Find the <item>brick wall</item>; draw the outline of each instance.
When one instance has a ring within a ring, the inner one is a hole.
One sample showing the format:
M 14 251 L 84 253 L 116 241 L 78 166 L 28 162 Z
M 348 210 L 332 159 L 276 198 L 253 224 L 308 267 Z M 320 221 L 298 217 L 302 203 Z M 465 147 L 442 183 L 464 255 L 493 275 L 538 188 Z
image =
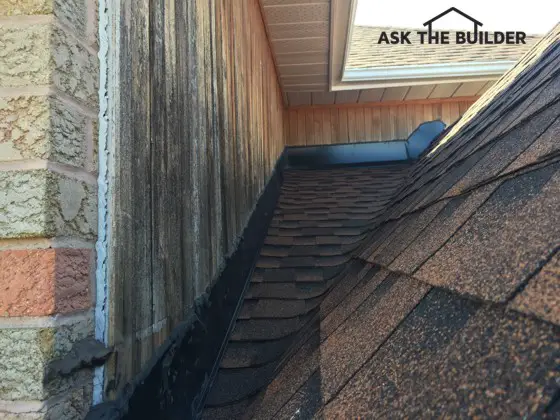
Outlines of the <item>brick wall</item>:
M 94 252 L 97 224 L 96 169 L 97 114 L 98 110 L 97 5 L 94 0 L 0 0 L 0 418 L 35 419 L 82 418 L 91 404 L 92 368 L 68 369 L 64 375 L 50 373 L 59 359 L 68 358 L 76 348 L 75 344 L 93 335 Z

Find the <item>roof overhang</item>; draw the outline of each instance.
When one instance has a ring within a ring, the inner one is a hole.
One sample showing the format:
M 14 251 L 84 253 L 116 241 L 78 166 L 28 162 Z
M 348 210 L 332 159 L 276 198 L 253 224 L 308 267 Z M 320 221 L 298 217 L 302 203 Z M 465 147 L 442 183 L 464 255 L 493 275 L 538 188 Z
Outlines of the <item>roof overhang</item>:
M 342 81 L 348 53 L 352 31 L 358 0 L 331 0 L 330 44 L 329 71 L 329 91 L 341 90 L 345 90 L 342 84 L 346 82 Z M 355 89 L 355 87 L 350 87 L 346 89 Z
M 396 81 L 410 81 L 430 79 L 447 80 L 451 82 L 455 81 L 459 79 L 478 77 L 498 77 L 515 65 L 515 61 L 500 61 L 496 62 L 447 63 L 417 65 L 410 65 L 392 66 L 358 69 L 345 69 L 342 74 L 341 82 L 351 82 L 382 81 L 386 82 L 391 80 Z
M 346 70 L 358 0 L 259 0 L 262 15 L 273 58 L 275 62 L 279 84 L 282 90 L 286 106 L 320 105 L 441 99 L 466 97 L 472 98 L 480 95 L 511 66 L 512 62 L 501 61 L 472 63 L 476 58 L 468 58 L 469 63 L 436 64 L 397 66 L 390 61 L 385 64 L 365 64 L 373 68 Z
M 513 61 L 475 62 L 393 66 L 359 69 L 346 69 L 346 65 L 358 0 L 331 0 L 331 21 L 329 69 L 329 90 L 333 92 L 350 90 L 424 85 L 436 83 L 464 83 L 496 80 L 517 62 Z

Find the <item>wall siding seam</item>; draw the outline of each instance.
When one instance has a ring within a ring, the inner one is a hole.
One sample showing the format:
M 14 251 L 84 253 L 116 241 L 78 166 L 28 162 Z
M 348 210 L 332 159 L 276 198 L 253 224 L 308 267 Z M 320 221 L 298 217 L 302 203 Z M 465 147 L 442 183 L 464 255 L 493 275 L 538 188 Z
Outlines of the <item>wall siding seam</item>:
M 81 322 L 91 320 L 93 316 L 93 310 L 87 310 L 68 314 L 62 314 L 51 316 L 7 317 L 0 317 L 0 330 L 11 329 L 28 329 L 53 328 L 77 324 Z
M 50 407 L 52 407 L 58 404 L 71 394 L 66 390 L 51 396 L 47 399 L 42 401 L 36 400 L 0 400 L 0 416 L 4 413 L 13 414 L 28 414 L 35 415 L 38 413 L 48 413 Z M 82 387 L 88 383 L 88 379 L 84 378 L 73 383 L 73 388 L 77 388 Z M 49 419 L 51 417 L 44 417 L 45 419 Z M 37 417 L 33 416 L 32 418 L 36 419 Z M 11 419 L 14 417 L 9 417 L 7 418 Z M 16 419 L 21 418 L 17 416 Z
M 86 117 L 97 119 L 98 115 L 97 111 L 92 107 L 71 96 L 52 85 L 34 85 L 29 86 L 11 87 L 0 87 L 0 97 L 7 98 L 16 98 L 24 96 L 47 96 L 58 100 L 65 105 L 80 113 Z
M 84 239 L 72 237 L 54 237 L 52 238 L 8 238 L 0 240 L 0 251 L 11 250 L 45 249 L 53 248 L 56 249 L 60 248 L 81 249 L 95 249 L 95 243 Z
M 0 97 L 15 98 L 23 96 L 49 96 L 52 92 L 52 87 L 49 85 L 35 85 L 31 86 L 5 87 L 0 87 Z
M 0 25 L 7 28 L 11 28 L 15 27 L 20 28 L 26 26 L 31 26 L 52 23 L 54 19 L 54 15 L 50 14 L 44 15 L 20 15 L 0 16 Z
M 89 105 L 82 102 L 78 99 L 62 91 L 54 86 L 50 86 L 48 93 L 48 95 L 60 101 L 65 105 L 79 112 L 85 116 L 90 118 L 97 119 L 98 117 L 98 113 L 95 108 Z
M 0 161 L 0 172 L 13 172 L 39 170 L 47 170 L 50 172 L 65 176 L 71 179 L 83 182 L 90 185 L 96 185 L 96 179 L 95 174 L 89 172 L 84 168 L 74 166 L 66 164 L 43 159 L 21 159 L 23 160 L 9 161 Z

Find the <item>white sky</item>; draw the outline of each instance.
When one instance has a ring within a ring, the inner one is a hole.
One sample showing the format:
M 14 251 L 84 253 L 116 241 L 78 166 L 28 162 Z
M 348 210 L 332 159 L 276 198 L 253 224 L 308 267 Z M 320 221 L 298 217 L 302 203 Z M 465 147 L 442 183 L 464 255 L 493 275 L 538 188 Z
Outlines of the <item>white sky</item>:
M 378 26 L 387 26 L 411 28 L 422 28 L 423 23 L 453 6 L 483 23 L 482 31 L 503 31 L 512 30 L 523 31 L 529 34 L 543 34 L 549 31 L 560 19 L 560 1 L 542 0 L 519 1 L 513 0 L 471 0 L 463 5 L 443 0 L 432 0 L 428 1 L 416 0 L 358 0 L 355 23 L 359 25 Z M 455 13 L 452 13 L 434 23 L 433 29 L 472 29 L 471 23 Z

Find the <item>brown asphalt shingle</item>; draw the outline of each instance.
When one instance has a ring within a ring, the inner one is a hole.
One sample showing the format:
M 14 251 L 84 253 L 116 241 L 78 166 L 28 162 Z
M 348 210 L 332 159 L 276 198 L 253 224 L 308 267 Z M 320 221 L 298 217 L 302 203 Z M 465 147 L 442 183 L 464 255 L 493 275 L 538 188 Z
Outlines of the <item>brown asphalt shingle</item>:
M 403 165 L 315 170 L 287 170 L 283 190 L 263 248 L 207 403 L 203 418 L 373 418 L 556 418 L 560 391 L 560 274 L 558 253 L 560 246 L 560 27 L 541 41 L 499 84 L 492 97 L 483 96 L 458 126 L 450 127 L 418 161 Z
M 525 288 L 513 301 L 510 306 L 511 307 L 525 313 L 534 315 L 560 326 L 560 253 L 556 252 L 550 261 L 546 263 L 539 273 L 530 280 Z
M 346 65 L 346 69 L 359 69 L 389 66 L 435 64 L 474 62 L 517 61 L 539 40 L 540 36 L 527 36 L 526 44 L 512 45 L 489 45 L 473 44 L 457 45 L 453 43 L 447 44 L 421 44 L 415 31 L 424 31 L 427 29 L 371 27 L 355 25 L 353 31 Z M 392 44 L 378 43 L 380 35 L 383 31 L 387 32 L 396 31 L 412 32 L 409 38 L 412 44 Z M 455 31 L 449 31 L 452 40 L 455 36 Z
M 477 303 L 451 295 L 440 290 L 433 290 L 412 313 L 385 344 L 336 397 L 327 404 L 321 418 L 476 418 L 535 418 L 542 417 L 557 388 L 558 372 L 554 371 L 560 362 L 560 343 L 556 327 L 512 313 L 504 313 L 503 309 L 481 307 Z

